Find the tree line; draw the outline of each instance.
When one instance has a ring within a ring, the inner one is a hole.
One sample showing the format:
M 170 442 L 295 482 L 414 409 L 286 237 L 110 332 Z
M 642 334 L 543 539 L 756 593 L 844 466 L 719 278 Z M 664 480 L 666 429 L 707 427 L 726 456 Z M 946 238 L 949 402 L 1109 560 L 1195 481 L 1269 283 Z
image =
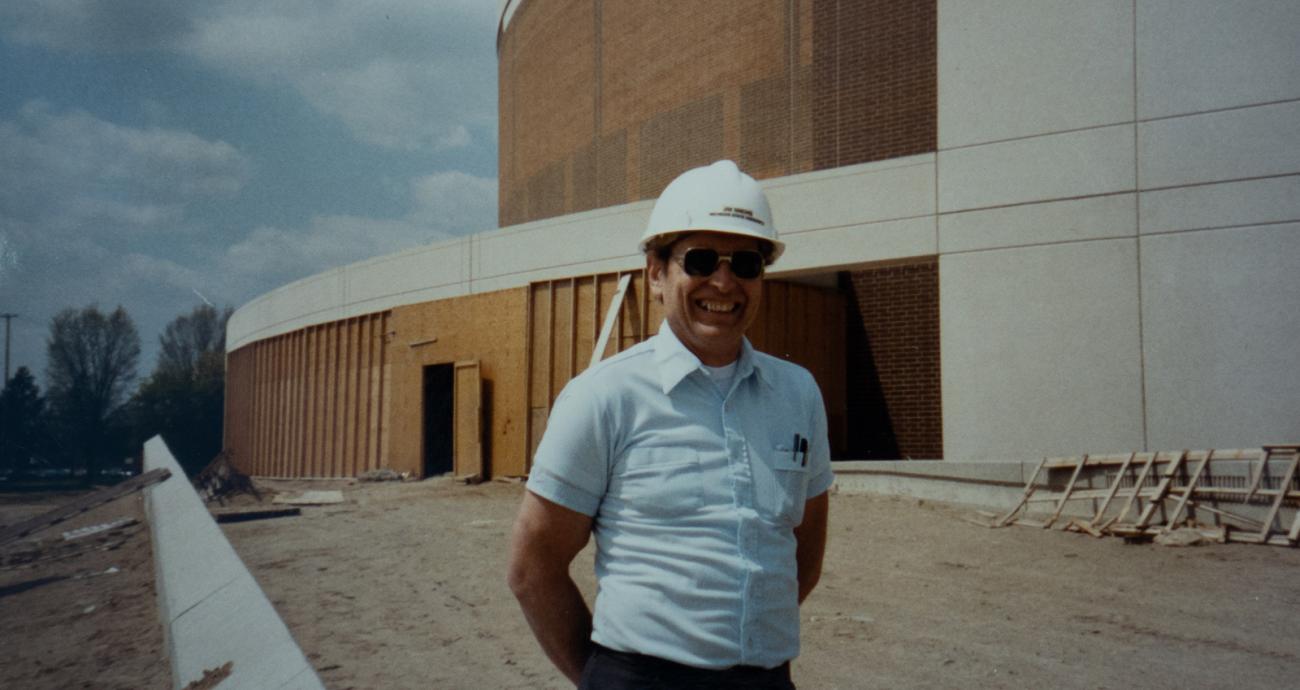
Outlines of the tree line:
M 140 352 L 140 336 L 129 314 L 120 306 L 106 314 L 93 305 L 81 309 L 67 308 L 52 318 L 47 344 L 46 390 L 43 396 L 29 368 L 19 367 L 0 392 L 0 480 L 22 481 L 32 479 L 70 477 L 89 483 L 111 481 L 126 475 L 146 439 L 161 434 L 182 467 L 193 476 L 221 451 L 225 379 L 224 332 L 232 310 L 203 305 L 171 321 L 160 336 L 159 358 L 151 374 L 136 385 Z

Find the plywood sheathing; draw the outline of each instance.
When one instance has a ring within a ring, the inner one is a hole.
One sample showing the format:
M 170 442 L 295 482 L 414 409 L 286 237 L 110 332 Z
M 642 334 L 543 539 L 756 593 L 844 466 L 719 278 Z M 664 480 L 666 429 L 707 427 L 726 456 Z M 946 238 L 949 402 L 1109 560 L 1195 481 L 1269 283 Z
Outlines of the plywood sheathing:
M 421 476 L 423 452 L 423 366 L 478 360 L 484 385 L 485 421 L 484 447 L 491 475 L 522 475 L 525 452 L 524 377 L 527 349 L 524 319 L 527 288 L 516 288 L 394 308 L 390 325 L 391 403 L 383 403 L 388 412 L 390 432 L 386 434 L 388 468 Z
M 224 446 L 236 468 L 249 475 L 279 477 L 344 477 L 380 467 L 384 462 L 382 440 L 386 431 L 382 412 L 388 381 L 385 334 L 390 313 L 382 312 L 319 325 L 249 344 L 229 354 Z

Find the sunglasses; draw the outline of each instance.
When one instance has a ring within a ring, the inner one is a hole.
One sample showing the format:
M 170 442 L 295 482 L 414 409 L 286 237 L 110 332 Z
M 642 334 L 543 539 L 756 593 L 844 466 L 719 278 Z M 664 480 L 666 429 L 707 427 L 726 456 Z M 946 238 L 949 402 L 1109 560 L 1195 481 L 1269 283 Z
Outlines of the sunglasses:
M 750 280 L 758 278 L 763 274 L 766 262 L 762 253 L 752 250 L 740 250 L 727 254 L 720 254 L 717 250 L 706 248 L 692 248 L 686 250 L 681 257 L 681 264 L 687 275 L 695 277 L 706 277 L 712 275 L 722 261 L 728 261 L 732 273 L 737 279 Z

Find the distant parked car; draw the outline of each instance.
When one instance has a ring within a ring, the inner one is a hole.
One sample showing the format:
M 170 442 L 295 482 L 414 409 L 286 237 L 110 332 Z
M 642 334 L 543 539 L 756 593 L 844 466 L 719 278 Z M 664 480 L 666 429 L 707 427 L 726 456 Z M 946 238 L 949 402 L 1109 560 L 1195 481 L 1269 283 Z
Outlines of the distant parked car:
M 107 468 L 101 471 L 100 476 L 103 479 L 115 482 L 126 480 L 138 474 L 133 468 L 127 467 L 117 467 L 113 468 Z

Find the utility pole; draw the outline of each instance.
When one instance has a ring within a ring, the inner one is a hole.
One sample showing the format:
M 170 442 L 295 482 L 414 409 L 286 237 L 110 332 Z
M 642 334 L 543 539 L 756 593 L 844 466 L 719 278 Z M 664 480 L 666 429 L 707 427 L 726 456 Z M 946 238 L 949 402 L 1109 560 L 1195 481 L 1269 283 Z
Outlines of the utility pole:
M 10 321 L 19 315 L 12 313 L 1 313 L 0 318 L 5 319 L 5 343 L 4 366 L 4 380 L 0 384 L 1 389 L 8 383 L 10 376 Z

